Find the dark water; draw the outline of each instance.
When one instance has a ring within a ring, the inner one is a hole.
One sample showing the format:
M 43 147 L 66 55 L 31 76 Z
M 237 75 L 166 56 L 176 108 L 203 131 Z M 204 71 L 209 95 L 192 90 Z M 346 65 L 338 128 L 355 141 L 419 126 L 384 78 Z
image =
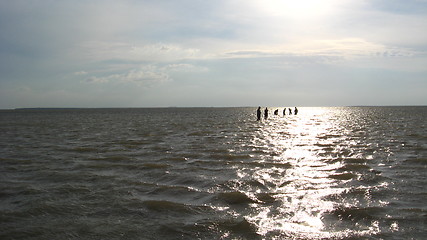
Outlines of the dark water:
M 268 121 L 256 122 L 255 108 L 88 109 L 0 111 L 0 239 L 426 239 L 427 232 L 427 107 L 352 107 L 348 108 L 300 108 L 297 116 L 272 116 Z

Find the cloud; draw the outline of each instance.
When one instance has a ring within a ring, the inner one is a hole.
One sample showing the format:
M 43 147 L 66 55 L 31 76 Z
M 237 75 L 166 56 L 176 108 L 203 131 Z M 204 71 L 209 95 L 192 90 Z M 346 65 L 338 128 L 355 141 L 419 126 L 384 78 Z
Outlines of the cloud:
M 189 73 L 194 72 L 192 73 L 199 72 L 205 72 L 210 70 L 206 67 L 200 66 L 196 66 L 192 64 L 182 63 L 179 63 L 175 64 L 170 64 L 163 68 L 168 71 L 181 72 L 185 72 Z
M 91 76 L 84 81 L 87 83 L 104 84 L 102 83 L 125 84 L 135 84 L 136 86 L 149 87 L 154 85 L 159 84 L 172 80 L 169 75 L 157 67 L 149 65 L 150 66 L 144 66 L 138 69 L 132 69 L 127 71 L 123 73 L 117 73 L 104 76 Z
M 375 67 L 373 60 L 379 60 L 388 61 L 392 58 L 399 59 L 414 59 L 418 56 L 423 55 L 423 52 L 418 52 L 414 50 L 402 47 L 388 46 L 379 43 L 375 43 L 359 38 L 343 38 L 339 39 L 319 39 L 308 41 L 301 43 L 255 50 L 241 50 L 224 53 L 222 58 L 241 59 L 257 59 L 268 62 L 273 66 L 280 68 L 290 68 L 316 64 L 341 65 L 345 64 L 349 65 L 354 64 L 354 61 L 358 61 L 360 64 L 365 60 L 365 67 Z M 399 64 L 396 68 L 403 68 Z
M 390 46 L 385 46 L 387 45 L 367 41 L 367 40 L 359 38 L 345 38 L 341 39 L 335 39 L 317 40 L 310 43 L 305 46 L 305 54 L 322 55 L 340 56 L 348 58 L 362 57 L 383 56 L 393 57 L 405 56 L 405 57 L 414 55 L 414 52 L 409 49 L 402 48 Z
M 234 58 L 251 58 L 256 57 L 254 58 L 265 57 L 272 57 L 276 56 L 283 55 L 283 54 L 288 55 L 289 53 L 272 52 L 268 50 L 263 51 L 261 50 L 238 50 L 234 51 L 225 53 L 225 56 L 228 56 Z
M 74 72 L 74 75 L 80 76 L 89 74 L 85 71 L 77 71 L 79 72 Z
M 210 105 L 218 98 L 218 93 L 230 92 L 229 100 L 238 95 L 243 105 L 258 95 L 261 87 L 265 95 L 257 99 L 268 99 L 271 92 L 277 91 L 277 100 L 292 93 L 286 91 L 291 88 L 295 98 L 309 86 L 356 86 L 361 82 L 365 83 L 374 79 L 380 83 L 389 84 L 390 76 L 399 76 L 401 83 L 397 79 L 393 85 L 407 87 L 402 82 L 411 78 L 425 79 L 427 60 L 427 20 L 425 0 L 392 1 L 382 0 L 326 0 L 321 2 L 314 0 L 272 0 L 164 1 L 111 0 L 99 1 L 45 1 L 28 0 L 24 1 L 0 1 L 0 81 L 2 92 L 0 102 L 13 106 L 13 101 L 8 100 L 13 94 L 3 94 L 9 89 L 15 89 L 19 86 L 28 86 L 40 92 L 21 98 L 32 103 L 31 98 L 42 100 L 35 95 L 55 97 L 44 92 L 65 91 L 69 93 L 67 101 L 76 102 L 71 99 L 89 99 L 87 105 L 93 104 L 92 95 L 97 91 L 100 104 L 104 104 L 105 93 L 118 97 L 113 101 L 133 101 L 150 102 L 154 107 L 157 100 L 166 105 L 177 102 L 181 97 L 190 96 L 192 91 L 197 91 L 197 99 L 212 94 L 203 104 Z M 190 106 L 195 99 L 189 98 L 186 104 Z M 326 90 L 321 90 L 317 96 L 325 95 Z M 326 93 L 333 95 L 338 93 L 331 90 Z M 354 87 L 348 87 L 348 96 Z M 50 101 L 47 97 L 42 103 Z
M 161 83 L 170 80 L 170 78 L 168 74 L 159 71 L 154 67 L 151 66 L 145 69 L 132 70 L 125 74 L 119 77 L 120 81 L 125 82 L 129 82 L 140 83 L 144 85 L 150 84 Z
M 107 77 L 98 77 L 92 76 L 94 77 L 90 77 L 86 79 L 86 82 L 89 83 L 106 83 L 110 81 L 109 79 L 113 78 L 111 76 Z
M 145 45 L 140 47 L 136 46 L 132 48 L 131 55 L 139 60 L 144 59 L 149 59 L 153 61 L 171 61 L 184 59 L 193 58 L 197 57 L 200 51 L 199 49 L 182 47 L 176 44 L 167 44 L 157 43 L 150 45 Z
M 422 15 L 426 13 L 427 11 L 427 1 L 425 0 L 399 0 L 395 1 L 383 0 L 377 0 L 375 1 L 367 1 L 367 5 L 368 4 L 373 8 L 377 9 L 380 11 L 389 12 L 402 15 L 403 14 L 418 15 Z
M 119 59 L 131 61 L 149 61 L 153 62 L 174 61 L 184 59 L 189 59 L 197 57 L 200 51 L 199 49 L 183 47 L 177 44 L 167 44 L 161 43 L 138 45 L 122 42 L 91 41 L 93 42 L 86 42 L 81 44 L 79 53 L 83 53 L 81 57 L 84 59 L 99 61 L 115 59 Z

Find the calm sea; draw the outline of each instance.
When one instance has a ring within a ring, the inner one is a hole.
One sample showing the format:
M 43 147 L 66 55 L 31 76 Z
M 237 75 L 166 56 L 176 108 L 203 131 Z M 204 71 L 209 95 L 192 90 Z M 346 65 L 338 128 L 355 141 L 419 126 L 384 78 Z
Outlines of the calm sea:
M 278 109 L 281 115 L 284 108 L 270 108 L 269 120 L 256 121 L 256 108 L 173 108 L 151 109 L 31 109 L 0 111 L 0 239 L 427 239 L 427 107 L 346 107 L 342 108 L 299 108 L 298 115 L 273 116 L 273 110 Z

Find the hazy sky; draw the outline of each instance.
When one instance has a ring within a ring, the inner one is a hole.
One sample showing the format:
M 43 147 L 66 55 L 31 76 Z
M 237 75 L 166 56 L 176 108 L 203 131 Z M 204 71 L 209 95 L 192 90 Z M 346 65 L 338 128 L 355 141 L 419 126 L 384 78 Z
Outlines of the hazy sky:
M 330 106 L 365 105 L 427 105 L 427 0 L 208 0 L 60 0 L 0 0 L 0 108 L 35 107 L 148 107 L 189 106 Z

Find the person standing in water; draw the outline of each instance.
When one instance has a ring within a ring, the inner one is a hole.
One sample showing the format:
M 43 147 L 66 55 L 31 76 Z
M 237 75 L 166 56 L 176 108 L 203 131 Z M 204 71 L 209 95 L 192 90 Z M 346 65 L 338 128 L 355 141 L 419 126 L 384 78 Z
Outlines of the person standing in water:
M 264 111 L 264 117 L 266 121 L 268 117 L 268 111 L 267 106 Z
M 289 110 L 289 115 L 292 115 L 292 109 L 291 108 L 287 109 Z
M 286 109 L 286 106 L 283 110 L 283 116 L 287 115 L 286 114 L 287 107 Z
M 298 110 L 295 106 L 294 113 L 294 115 L 297 115 L 298 114 Z
M 261 107 L 258 107 L 257 112 L 257 121 L 260 121 L 261 119 Z

